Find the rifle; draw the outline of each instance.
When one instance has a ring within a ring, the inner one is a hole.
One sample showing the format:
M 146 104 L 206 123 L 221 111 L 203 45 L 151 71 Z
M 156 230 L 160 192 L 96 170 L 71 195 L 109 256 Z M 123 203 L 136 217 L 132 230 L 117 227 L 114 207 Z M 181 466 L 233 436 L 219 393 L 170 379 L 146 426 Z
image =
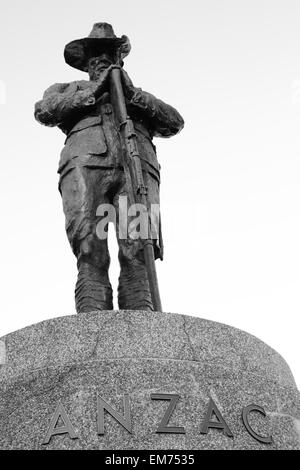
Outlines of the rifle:
M 132 121 L 128 115 L 126 105 L 121 79 L 120 68 L 113 68 L 110 73 L 111 98 L 115 115 L 118 121 L 123 147 L 123 164 L 127 187 L 130 202 L 141 204 L 146 208 L 148 207 L 147 202 L 147 188 L 144 183 L 141 163 L 134 126 Z M 147 274 L 153 307 L 155 311 L 162 312 L 155 262 L 153 243 L 152 239 L 148 238 L 147 240 L 142 239 L 144 257 Z

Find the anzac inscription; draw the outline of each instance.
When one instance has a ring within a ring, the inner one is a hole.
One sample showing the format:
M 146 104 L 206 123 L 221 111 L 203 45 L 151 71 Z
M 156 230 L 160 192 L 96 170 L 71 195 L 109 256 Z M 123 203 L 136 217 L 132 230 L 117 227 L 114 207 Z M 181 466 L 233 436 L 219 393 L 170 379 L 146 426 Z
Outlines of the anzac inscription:
M 123 415 L 115 409 L 105 400 L 99 394 L 97 398 L 97 434 L 102 437 L 105 433 L 105 427 L 104 423 L 105 411 L 117 421 L 128 433 L 132 434 L 132 420 L 130 406 L 130 398 L 129 394 L 124 394 L 123 399 L 123 405 L 124 413 Z M 58 435 L 67 434 L 71 440 L 80 438 L 76 432 L 70 416 L 69 417 L 62 403 L 60 401 L 52 417 L 46 434 L 42 444 L 46 445 L 50 443 L 52 437 Z M 181 426 L 173 426 L 169 424 L 177 404 L 181 398 L 179 394 L 156 393 L 150 395 L 150 400 L 164 400 L 170 402 L 166 409 L 158 426 L 153 432 L 159 433 L 186 434 L 185 428 Z M 222 432 L 229 438 L 235 438 L 227 422 L 214 401 L 210 398 L 203 420 L 199 428 L 199 433 L 205 435 L 212 430 L 216 429 Z M 244 407 L 241 411 L 241 420 L 248 433 L 256 440 L 261 443 L 268 444 L 273 443 L 272 436 L 261 436 L 253 429 L 249 422 L 250 413 L 257 412 L 265 417 L 267 412 L 260 406 L 255 404 L 251 404 Z

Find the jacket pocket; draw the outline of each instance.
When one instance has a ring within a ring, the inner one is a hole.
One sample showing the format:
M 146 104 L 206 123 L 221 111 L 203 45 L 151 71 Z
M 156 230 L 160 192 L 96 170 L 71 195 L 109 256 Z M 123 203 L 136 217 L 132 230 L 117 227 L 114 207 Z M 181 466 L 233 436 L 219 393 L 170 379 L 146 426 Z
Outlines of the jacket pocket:
M 72 128 L 67 137 L 66 141 L 68 140 L 71 135 L 75 133 L 94 126 L 100 125 L 102 123 L 102 119 L 101 115 L 97 116 L 90 116 L 85 118 L 80 121 Z
M 90 155 L 95 155 L 104 156 L 107 152 L 107 147 L 105 137 L 101 126 L 94 126 L 75 132 L 67 138 L 66 144 L 61 153 L 60 160 L 60 166 L 65 164 L 74 157 L 78 157 Z

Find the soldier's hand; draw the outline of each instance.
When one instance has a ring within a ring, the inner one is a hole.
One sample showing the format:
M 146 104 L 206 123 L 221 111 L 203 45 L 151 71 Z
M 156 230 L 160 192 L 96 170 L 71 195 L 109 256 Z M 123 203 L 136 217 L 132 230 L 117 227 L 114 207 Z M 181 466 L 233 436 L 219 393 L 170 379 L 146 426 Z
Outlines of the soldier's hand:
M 112 69 L 116 68 L 120 68 L 120 67 L 114 64 L 113 64 L 108 67 L 108 68 L 104 70 L 99 79 L 99 80 L 96 81 L 96 88 L 95 95 L 97 99 L 104 91 L 107 84 L 110 73 Z
M 124 92 L 125 95 L 128 100 L 131 100 L 135 92 L 135 88 L 131 80 L 126 71 L 122 68 L 121 69 L 121 76 Z

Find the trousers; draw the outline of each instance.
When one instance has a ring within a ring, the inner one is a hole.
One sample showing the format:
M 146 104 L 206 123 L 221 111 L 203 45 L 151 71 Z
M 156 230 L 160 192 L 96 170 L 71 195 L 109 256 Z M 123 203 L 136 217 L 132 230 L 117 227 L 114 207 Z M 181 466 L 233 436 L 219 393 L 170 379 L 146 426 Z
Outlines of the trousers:
M 102 233 L 108 230 L 108 225 L 103 229 L 104 216 L 108 213 L 111 207 L 116 217 L 114 221 L 119 250 L 120 275 L 118 285 L 118 304 L 120 309 L 143 310 L 153 310 L 149 288 L 141 241 L 139 237 L 130 237 L 127 232 L 124 237 L 124 221 L 120 222 L 120 197 L 128 198 L 128 189 L 126 185 L 125 175 L 122 168 L 104 168 L 81 166 L 77 166 L 64 175 L 59 185 L 65 217 L 65 224 L 67 236 L 73 251 L 77 259 L 78 274 L 75 292 L 76 309 L 78 313 L 96 310 L 113 310 L 113 300 L 112 289 L 109 277 L 110 254 L 108 248 L 107 237 Z M 143 171 L 144 179 L 148 188 L 148 210 L 150 205 L 159 206 L 159 182 L 148 173 Z M 160 218 L 156 217 L 152 222 L 151 233 L 155 247 L 159 245 Z M 159 257 L 159 250 L 155 250 L 155 258 Z

